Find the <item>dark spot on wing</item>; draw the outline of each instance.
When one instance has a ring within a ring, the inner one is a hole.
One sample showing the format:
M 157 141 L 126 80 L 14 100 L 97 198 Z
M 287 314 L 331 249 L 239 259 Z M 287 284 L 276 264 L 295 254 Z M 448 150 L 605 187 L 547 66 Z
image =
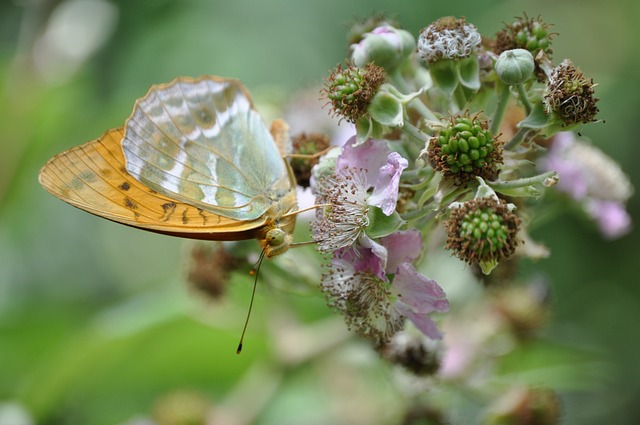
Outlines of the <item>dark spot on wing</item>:
M 182 213 L 182 223 L 186 225 L 187 223 L 188 225 L 189 220 L 187 216 L 188 208 L 185 208 Z
M 111 169 L 109 169 L 105 168 L 105 169 L 100 170 L 100 173 L 103 177 L 110 178 L 112 174 L 113 174 Z
M 162 219 L 162 221 L 166 221 L 171 217 L 174 212 L 176 208 L 176 203 L 172 202 L 168 202 L 161 205 L 161 206 L 164 212 Z
M 124 201 L 126 207 L 133 210 L 137 208 L 137 204 L 134 201 L 127 197 L 126 196 Z
M 207 219 L 206 215 L 205 215 L 203 210 L 199 208 L 197 208 L 197 210 L 199 214 L 202 218 L 203 225 L 206 225 L 207 221 Z
M 123 182 L 119 187 L 120 189 L 124 191 L 128 191 L 130 188 L 131 187 L 129 183 L 127 182 Z

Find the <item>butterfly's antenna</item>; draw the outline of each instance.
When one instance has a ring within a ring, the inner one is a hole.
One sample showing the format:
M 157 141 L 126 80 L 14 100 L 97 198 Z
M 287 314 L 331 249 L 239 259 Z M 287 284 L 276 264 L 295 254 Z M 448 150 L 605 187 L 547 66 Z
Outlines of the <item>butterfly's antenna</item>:
M 311 240 L 313 241 L 298 242 L 292 243 L 288 246 L 291 248 L 295 248 L 303 246 L 317 244 L 318 242 L 319 241 L 315 241 Z
M 307 211 L 325 207 L 330 206 L 330 204 L 317 204 L 312 206 L 298 210 L 292 211 L 285 214 L 281 217 L 286 217 L 299 214 Z
M 245 334 L 249 321 L 251 313 L 256 291 L 259 270 L 265 255 L 265 249 L 263 249 L 256 264 L 253 268 L 250 273 L 255 275 L 254 282 L 249 307 L 239 343 L 235 354 L 240 354 L 242 350 L 243 346 L 243 342 Z
M 324 155 L 328 152 L 333 148 L 336 146 L 330 146 L 316 153 L 312 154 L 298 154 L 290 153 L 285 155 L 286 158 L 294 158 L 305 159 L 310 160 L 318 158 Z

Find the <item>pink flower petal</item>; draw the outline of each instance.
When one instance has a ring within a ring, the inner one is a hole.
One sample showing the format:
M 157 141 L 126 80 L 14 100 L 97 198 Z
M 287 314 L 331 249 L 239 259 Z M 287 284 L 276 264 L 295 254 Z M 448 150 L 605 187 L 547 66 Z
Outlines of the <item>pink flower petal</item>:
M 386 164 L 380 167 L 372 195 L 369 198 L 369 204 L 380 207 L 385 215 L 390 215 L 395 211 L 397 200 L 401 173 L 408 167 L 408 161 L 396 152 L 393 152 L 388 155 Z
M 417 272 L 412 264 L 404 263 L 399 266 L 392 284 L 392 288 L 402 302 L 412 308 L 415 312 L 423 314 L 429 313 L 434 311 L 445 312 L 450 308 L 444 290 L 433 280 Z
M 381 239 L 380 242 L 387 250 L 388 254 L 386 266 L 387 273 L 396 273 L 399 267 L 403 263 L 411 263 L 419 256 L 422 248 L 422 239 L 420 233 L 416 230 L 408 230 L 406 231 L 399 231 L 392 234 Z

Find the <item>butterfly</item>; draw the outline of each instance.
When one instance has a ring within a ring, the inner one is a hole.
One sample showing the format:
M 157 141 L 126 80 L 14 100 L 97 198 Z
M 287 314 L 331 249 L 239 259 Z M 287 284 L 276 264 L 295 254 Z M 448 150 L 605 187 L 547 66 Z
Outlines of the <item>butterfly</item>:
M 180 77 L 168 83 L 152 86 L 146 95 L 136 101 L 133 111 L 122 127 L 109 130 L 97 139 L 58 154 L 48 161 L 39 173 L 39 183 L 54 196 L 80 209 L 112 221 L 145 230 L 178 237 L 209 240 L 231 240 L 258 239 L 266 256 L 271 257 L 281 254 L 289 248 L 295 223 L 297 205 L 294 175 L 285 156 L 289 143 L 287 124 L 278 119 L 268 128 L 256 111 L 246 88 L 237 80 L 211 76 L 196 78 Z

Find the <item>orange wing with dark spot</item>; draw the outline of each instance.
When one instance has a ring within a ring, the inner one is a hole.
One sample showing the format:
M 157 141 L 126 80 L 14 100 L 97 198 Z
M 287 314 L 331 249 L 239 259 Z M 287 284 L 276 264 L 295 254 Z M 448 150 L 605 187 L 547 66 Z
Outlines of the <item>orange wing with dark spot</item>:
M 257 230 L 265 225 L 265 218 L 251 221 L 238 221 L 220 216 L 191 205 L 167 197 L 143 185 L 127 173 L 121 143 L 123 136 L 123 127 L 107 131 L 98 139 L 68 150 L 50 159 L 40 171 L 39 182 L 45 189 L 58 198 L 89 213 L 123 224 L 146 230 L 169 235 L 196 239 L 219 240 L 235 240 L 256 238 Z

